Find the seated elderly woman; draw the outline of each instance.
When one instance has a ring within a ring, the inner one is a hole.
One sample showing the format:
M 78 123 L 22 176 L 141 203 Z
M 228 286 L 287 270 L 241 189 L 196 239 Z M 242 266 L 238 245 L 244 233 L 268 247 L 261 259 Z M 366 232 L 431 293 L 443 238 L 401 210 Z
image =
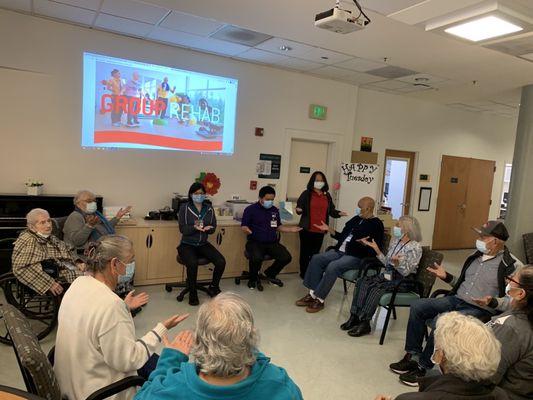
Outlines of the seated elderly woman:
M 52 222 L 48 212 L 43 209 L 37 208 L 32 210 L 26 215 L 27 229 L 22 232 L 15 242 L 12 257 L 12 263 L 13 273 L 20 282 L 42 295 L 48 292 L 56 296 L 61 295 L 64 289 L 62 284 L 72 283 L 82 273 L 81 269 L 82 264 L 75 252 L 70 250 L 65 242 L 52 235 Z
M 362 243 L 372 248 L 385 268 L 381 274 L 367 277 L 358 280 L 354 291 L 351 309 L 351 316 L 340 328 L 347 331 L 350 336 L 358 337 L 371 333 L 370 321 L 377 308 L 382 295 L 399 285 L 399 291 L 409 291 L 413 289 L 414 283 L 414 278 L 422 253 L 422 249 L 420 244 L 421 236 L 419 224 L 416 218 L 402 215 L 393 230 L 393 236 L 386 257 L 380 250 L 375 241 L 361 240 Z
M 398 396 L 395 400 L 455 400 L 459 399 L 484 400 L 508 400 L 508 395 L 501 389 L 488 380 L 496 373 L 501 357 L 501 344 L 494 335 L 491 329 L 474 317 L 454 312 L 442 314 L 437 321 L 434 335 L 435 343 L 432 361 L 439 366 L 443 375 L 419 378 L 419 393 L 405 393 Z M 382 396 L 377 396 L 376 400 L 386 400 L 392 397 Z
M 149 297 L 144 293 L 135 296 L 131 293 L 123 300 L 114 293 L 120 277 L 126 273 L 127 267 L 134 259 L 133 242 L 122 236 L 108 235 L 89 245 L 87 262 L 89 271 L 93 274 L 78 278 L 66 292 L 59 309 L 54 368 L 62 394 L 72 400 L 85 399 L 96 390 L 129 376 L 140 375 L 147 378 L 150 372 L 154 369 L 158 357 L 153 353 L 167 332 L 188 316 L 175 315 L 158 324 L 141 338 L 137 339 L 133 319 L 128 309 L 133 309 L 147 303 Z M 115 395 L 114 400 L 131 399 L 136 391 L 132 388 Z
M 257 350 L 258 336 L 250 306 L 238 295 L 224 292 L 201 306 L 198 315 L 195 334 L 188 332 L 182 332 L 163 350 L 156 369 L 134 398 L 138 400 L 222 399 L 285 400 L 296 400 L 303 399 L 300 390 L 288 376 L 285 370 L 270 363 L 270 359 Z M 194 359 L 192 363 L 187 363 L 189 351 Z
M 526 265 L 513 276 L 507 278 L 508 282 L 506 293 L 511 299 L 511 309 L 500 315 L 493 318 L 488 324 L 493 330 L 496 337 L 502 344 L 502 356 L 497 373 L 490 379 L 496 384 L 505 390 L 511 400 L 524 400 L 533 398 L 533 265 Z
M 68 216 L 63 228 L 64 240 L 82 252 L 88 242 L 97 240 L 104 235 L 114 234 L 116 225 L 124 215 L 130 212 L 131 207 L 119 210 L 114 218 L 108 221 L 97 209 L 96 196 L 91 192 L 87 190 L 81 190 L 75 195 L 74 200 L 75 210 Z

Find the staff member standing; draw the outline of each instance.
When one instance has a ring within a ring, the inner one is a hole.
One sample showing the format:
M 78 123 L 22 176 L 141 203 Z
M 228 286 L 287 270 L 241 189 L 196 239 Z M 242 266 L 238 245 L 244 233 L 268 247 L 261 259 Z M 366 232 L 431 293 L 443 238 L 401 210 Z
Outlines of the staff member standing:
M 304 279 L 307 268 L 312 256 L 319 253 L 323 242 L 324 236 L 326 232 L 319 228 L 323 223 L 329 224 L 329 217 L 338 218 L 347 214 L 336 209 L 329 191 L 329 186 L 326 178 L 323 172 L 319 171 L 315 171 L 311 176 L 306 189 L 299 197 L 297 201 L 296 213 L 301 216 L 299 225 L 302 229 L 299 234 L 300 236 L 300 255 L 299 259 L 300 269 L 300 277 Z

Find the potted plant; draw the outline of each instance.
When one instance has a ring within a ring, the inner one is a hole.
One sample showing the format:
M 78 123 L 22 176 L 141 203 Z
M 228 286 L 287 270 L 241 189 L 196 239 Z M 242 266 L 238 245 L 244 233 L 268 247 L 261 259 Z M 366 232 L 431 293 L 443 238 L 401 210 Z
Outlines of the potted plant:
M 27 189 L 27 193 L 28 195 L 37 196 L 42 194 L 42 189 L 44 185 L 45 184 L 41 181 L 36 180 L 32 179 L 28 179 L 25 184 L 25 185 Z

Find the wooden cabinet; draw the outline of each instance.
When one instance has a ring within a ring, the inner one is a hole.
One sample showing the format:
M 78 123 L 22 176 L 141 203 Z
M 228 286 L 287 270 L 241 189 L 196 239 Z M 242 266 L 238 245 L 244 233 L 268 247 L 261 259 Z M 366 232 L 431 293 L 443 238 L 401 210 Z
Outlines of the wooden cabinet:
M 117 226 L 117 233 L 126 236 L 132 240 L 134 247 L 136 264 L 135 279 L 135 285 L 141 285 L 160 284 L 175 281 L 182 281 L 186 278 L 184 268 L 176 262 L 177 248 L 182 236 L 175 221 L 139 221 L 136 226 Z M 223 278 L 239 277 L 243 270 L 248 270 L 248 262 L 244 256 L 246 237 L 237 222 L 220 222 L 214 234 L 210 235 L 209 240 L 224 256 L 226 260 L 226 268 Z M 292 255 L 292 262 L 281 273 L 299 272 L 299 235 L 295 233 L 281 233 L 281 242 Z M 198 279 L 210 279 L 212 272 L 209 268 L 201 266 L 198 271 Z

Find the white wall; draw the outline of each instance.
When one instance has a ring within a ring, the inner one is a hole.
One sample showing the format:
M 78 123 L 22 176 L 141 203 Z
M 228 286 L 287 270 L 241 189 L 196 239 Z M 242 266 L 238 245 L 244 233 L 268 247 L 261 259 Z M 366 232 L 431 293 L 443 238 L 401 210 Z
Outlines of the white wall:
M 344 160 L 349 159 L 355 116 L 357 90 L 354 86 L 172 47 L 27 16 L 0 10 L 0 65 L 32 71 L 36 73 L 0 69 L 0 106 L 2 146 L 0 150 L 0 193 L 22 193 L 25 189 L 23 184 L 28 177 L 44 180 L 46 193 L 53 194 L 73 193 L 80 188 L 88 188 L 105 197 L 105 203 L 109 205 L 133 204 L 138 214 L 170 204 L 172 192 L 185 192 L 201 170 L 214 172 L 221 178 L 222 187 L 214 202 L 221 203 L 235 192 L 251 200 L 256 199 L 257 191 L 249 191 L 249 180 L 256 179 L 255 166 L 260 152 L 282 154 L 282 177 L 288 165 L 288 155 L 285 143 L 287 128 L 336 134 L 341 134 Z M 119 150 L 115 151 L 81 150 L 81 88 L 83 51 L 86 51 L 237 78 L 239 85 L 235 154 L 231 156 L 217 156 L 168 151 Z M 319 121 L 308 119 L 308 107 L 312 102 L 328 106 L 328 121 Z M 259 139 L 253 135 L 256 126 L 265 128 L 265 136 Z M 277 181 L 282 199 L 286 182 Z M 272 181 L 260 180 L 259 186 Z
M 411 200 L 413 215 L 420 220 L 425 244 L 431 244 L 433 232 L 442 154 L 491 160 L 495 160 L 497 167 L 494 179 L 490 217 L 495 219 L 498 215 L 505 163 L 510 163 L 513 155 L 517 120 L 456 110 L 448 107 L 403 96 L 399 96 L 361 89 L 359 93 L 354 142 L 353 150 L 359 150 L 361 136 L 374 137 L 373 150 L 379 153 L 379 164 L 384 165 L 384 154 L 386 149 L 413 151 L 418 153 L 415 168 L 414 190 Z M 417 212 L 419 190 L 420 186 L 429 186 L 433 188 L 430 212 Z M 429 174 L 431 178 L 430 184 L 418 181 L 418 174 Z

